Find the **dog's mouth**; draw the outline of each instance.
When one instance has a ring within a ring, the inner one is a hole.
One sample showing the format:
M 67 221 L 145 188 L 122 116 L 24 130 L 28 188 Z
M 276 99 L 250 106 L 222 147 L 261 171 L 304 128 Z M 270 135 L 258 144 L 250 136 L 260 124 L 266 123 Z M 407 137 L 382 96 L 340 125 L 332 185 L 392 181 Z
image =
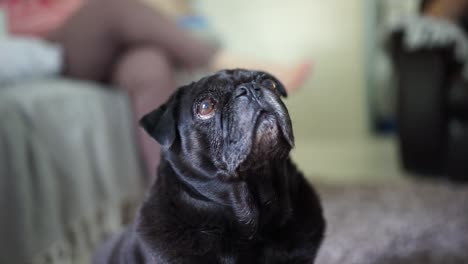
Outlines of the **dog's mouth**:
M 233 172 L 240 167 L 244 170 L 249 168 L 250 165 L 255 166 L 266 161 L 277 160 L 287 156 L 294 145 L 294 141 L 292 127 L 288 112 L 282 102 L 272 95 L 265 94 L 262 100 L 253 100 L 246 97 L 234 98 L 228 109 L 227 114 L 223 119 L 224 153 L 224 160 L 229 171 Z
M 237 168 L 241 171 L 245 171 L 261 165 L 270 160 L 276 160 L 286 156 L 293 147 L 294 142 L 291 124 L 287 113 L 279 112 L 273 112 L 262 109 L 248 118 L 246 116 L 240 117 L 241 122 L 231 126 L 232 130 L 228 134 L 228 138 L 227 142 L 231 142 L 225 148 L 224 156 L 230 171 L 235 170 Z M 243 138 L 234 141 L 228 140 L 234 136 L 236 138 L 240 137 Z
M 285 121 L 287 115 L 283 113 L 280 114 L 276 113 L 272 113 L 262 110 L 259 114 L 255 122 L 254 131 L 255 137 L 253 143 L 255 145 L 264 143 L 267 144 L 276 144 L 280 140 L 286 141 L 286 142 L 291 148 L 294 146 L 294 142 L 291 125 L 289 118 Z
M 250 150 L 246 155 L 245 159 L 241 161 L 238 168 L 240 172 L 252 170 L 263 166 L 272 160 L 278 160 L 287 156 L 292 146 L 290 135 L 286 135 L 282 125 L 275 114 L 264 111 L 261 111 L 254 121 L 255 125 L 253 126 L 251 139 Z
M 257 156 L 272 157 L 277 152 L 278 148 L 292 148 L 294 143 L 293 142 L 291 128 L 287 126 L 289 124 L 281 123 L 278 117 L 274 113 L 270 113 L 265 111 L 261 111 L 258 116 L 255 122 L 255 125 L 253 129 L 252 146 L 252 155 Z
M 253 134 L 254 134 L 252 145 L 255 146 L 270 145 L 275 143 L 281 135 L 282 132 L 280 131 L 279 126 L 280 126 L 277 121 L 275 116 L 271 114 L 264 111 L 261 111 L 257 118 L 255 122 L 254 130 Z

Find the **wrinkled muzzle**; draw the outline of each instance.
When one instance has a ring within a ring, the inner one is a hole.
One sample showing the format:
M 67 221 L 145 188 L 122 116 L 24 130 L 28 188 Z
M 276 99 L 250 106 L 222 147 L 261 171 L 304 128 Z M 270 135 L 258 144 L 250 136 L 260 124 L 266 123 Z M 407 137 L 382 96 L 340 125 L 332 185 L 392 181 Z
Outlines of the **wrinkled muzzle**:
M 224 160 L 229 171 L 233 172 L 240 168 L 245 169 L 268 160 L 286 158 L 290 151 L 294 145 L 294 140 L 291 122 L 286 108 L 279 97 L 273 92 L 257 86 L 253 84 L 243 84 L 235 89 L 229 101 L 223 110 Z

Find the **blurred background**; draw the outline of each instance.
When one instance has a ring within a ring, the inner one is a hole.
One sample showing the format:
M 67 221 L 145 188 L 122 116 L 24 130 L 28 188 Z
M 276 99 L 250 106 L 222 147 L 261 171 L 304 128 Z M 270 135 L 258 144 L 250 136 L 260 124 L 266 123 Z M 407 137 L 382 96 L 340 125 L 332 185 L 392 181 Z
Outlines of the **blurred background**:
M 412 165 L 412 157 L 403 159 L 404 154 L 399 155 L 397 145 L 405 139 L 398 140 L 396 123 L 398 104 L 398 78 L 389 49 L 390 35 L 398 23 L 409 17 L 420 14 L 422 1 L 415 0 L 397 1 L 374 0 L 368 1 L 292 1 L 287 4 L 259 0 L 255 1 L 238 1 L 229 3 L 206 1 L 196 1 L 198 12 L 205 15 L 226 48 L 235 52 L 285 62 L 297 61 L 303 58 L 311 58 L 313 66 L 312 72 L 300 91 L 289 98 L 287 102 L 292 115 L 297 141 L 294 158 L 307 175 L 330 181 L 360 181 L 397 180 L 405 174 L 443 173 L 443 169 L 426 169 L 424 165 Z M 419 142 L 408 147 L 411 154 L 420 156 L 434 145 L 435 152 L 444 152 L 441 141 L 448 141 L 441 136 L 427 137 L 425 142 Z M 415 126 L 404 131 L 403 139 L 408 134 L 421 134 L 428 129 L 442 130 L 445 125 L 441 123 L 438 129 L 431 124 L 424 124 L 419 117 L 408 121 Z M 406 121 L 414 112 L 426 110 L 415 108 L 420 99 L 412 96 L 410 110 L 402 109 L 401 113 Z M 432 158 L 428 157 L 419 163 L 436 163 L 446 159 L 439 153 Z M 445 108 L 447 103 L 434 103 L 427 108 Z M 421 91 L 419 97 L 430 96 Z M 414 86 L 417 80 L 407 80 Z M 460 174 L 467 174 L 465 169 Z M 405 171 L 403 167 L 411 169 Z
M 197 1 L 197 9 L 206 16 L 227 49 L 240 53 L 286 62 L 290 62 L 304 58 L 311 58 L 313 65 L 311 74 L 300 91 L 292 96 L 287 101 L 292 116 L 297 141 L 294 158 L 307 175 L 330 181 L 397 179 L 404 174 L 398 163 L 394 133 L 395 87 L 391 87 L 392 83 L 391 63 L 383 50 L 383 42 L 389 31 L 388 25 L 391 19 L 397 19 L 410 13 L 417 14 L 420 1 L 308 1 L 294 0 L 285 5 L 280 2 L 262 1 L 258 0 L 229 2 Z
M 380 171 L 379 175 L 396 176 L 398 172 L 392 145 L 384 140 L 376 140 L 371 130 L 366 84 L 366 15 L 366 1 L 291 1 L 286 4 L 266 1 L 236 1 L 226 2 L 198 1 L 198 8 L 209 17 L 227 48 L 237 52 L 287 62 L 295 61 L 304 57 L 311 58 L 313 63 L 312 72 L 302 89 L 288 99 L 287 103 L 292 116 L 297 142 L 294 157 L 300 167 L 308 174 L 328 180 L 356 177 L 375 176 L 375 172 Z
M 329 237 L 319 258 L 321 263 L 468 263 L 467 253 L 463 250 L 468 244 L 467 191 L 463 184 L 468 178 L 468 71 L 466 67 L 468 56 L 466 0 L 450 0 L 293 0 L 287 1 L 253 0 L 222 1 L 208 0 L 146 0 L 140 8 L 104 8 L 111 6 L 126 6 L 131 0 L 30 0 L 0 0 L 0 177 L 1 207 L 12 213 L 9 217 L 0 218 L 0 263 L 66 263 L 87 263 L 95 247 L 130 220 L 156 168 L 158 147 L 138 129 L 135 120 L 164 101 L 176 86 L 222 67 L 253 67 L 271 71 L 286 80 L 300 68 L 302 79 L 293 85 L 286 102 L 292 118 L 296 141 L 292 157 L 309 180 L 318 186 L 329 222 Z M 169 44 L 165 41 L 181 33 L 180 28 L 191 31 L 206 43 L 183 36 L 178 39 L 186 46 Z M 120 43 L 113 43 L 106 34 L 111 26 L 124 24 Z M 236 54 L 234 61 L 228 56 L 210 65 L 214 47 L 226 54 Z M 144 49 L 149 44 L 160 43 L 169 55 Z M 150 25 L 157 25 L 163 40 L 155 43 Z M 404 257 L 391 257 L 386 253 L 401 251 Z M 352 248 L 353 241 L 360 241 L 358 254 Z M 134 52 L 121 52 L 133 46 L 138 47 Z M 357 257 L 349 261 L 350 249 Z M 444 229 L 444 223 L 450 223 L 453 229 Z M 398 241 L 406 241 L 405 246 L 395 246 Z M 310 66 L 302 71 L 303 62 Z

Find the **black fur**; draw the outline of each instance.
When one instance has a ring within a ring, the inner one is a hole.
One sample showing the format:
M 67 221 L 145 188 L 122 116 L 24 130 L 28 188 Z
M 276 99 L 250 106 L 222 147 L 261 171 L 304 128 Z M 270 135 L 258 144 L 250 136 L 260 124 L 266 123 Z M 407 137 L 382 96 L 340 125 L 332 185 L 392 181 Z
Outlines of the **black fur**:
M 163 146 L 162 157 L 156 180 L 140 210 L 135 224 L 123 235 L 112 241 L 96 263 L 201 263 L 205 264 L 216 263 L 313 263 L 324 234 L 325 225 L 319 200 L 315 192 L 288 157 L 294 143 L 291 122 L 286 108 L 279 96 L 286 96 L 286 91 L 280 82 L 267 73 L 243 70 L 226 70 L 204 78 L 197 82 L 178 89 L 166 104 L 141 119 L 142 126 Z M 201 118 L 197 113 L 197 104 L 205 97 L 211 97 L 216 101 L 215 112 L 211 118 Z M 262 81 L 266 79 L 274 80 L 276 89 L 263 88 Z

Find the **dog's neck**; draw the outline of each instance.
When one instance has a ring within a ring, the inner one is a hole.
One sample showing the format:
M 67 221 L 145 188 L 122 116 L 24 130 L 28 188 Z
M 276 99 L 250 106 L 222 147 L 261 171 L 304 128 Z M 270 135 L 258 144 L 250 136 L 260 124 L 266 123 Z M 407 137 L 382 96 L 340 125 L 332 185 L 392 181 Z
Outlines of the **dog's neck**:
M 291 213 L 291 202 L 288 172 L 287 168 L 291 163 L 289 159 L 273 160 L 268 161 L 254 169 L 240 171 L 235 177 L 224 175 L 220 171 L 209 180 L 203 179 L 197 180 L 197 175 L 184 175 L 184 171 L 194 171 L 190 170 L 179 169 L 189 165 L 180 163 L 183 161 L 173 157 L 169 162 L 162 162 L 161 165 L 172 171 L 175 175 L 159 175 L 162 177 L 169 177 L 181 187 L 178 191 L 178 196 L 173 195 L 174 199 L 180 199 L 179 202 L 185 202 L 192 205 L 199 205 L 199 207 L 211 214 L 220 211 L 224 215 L 228 211 L 232 212 L 238 224 L 242 230 L 242 236 L 252 236 L 259 231 L 259 220 L 262 219 L 262 223 L 269 222 L 269 226 L 275 226 L 282 225 L 289 217 Z

